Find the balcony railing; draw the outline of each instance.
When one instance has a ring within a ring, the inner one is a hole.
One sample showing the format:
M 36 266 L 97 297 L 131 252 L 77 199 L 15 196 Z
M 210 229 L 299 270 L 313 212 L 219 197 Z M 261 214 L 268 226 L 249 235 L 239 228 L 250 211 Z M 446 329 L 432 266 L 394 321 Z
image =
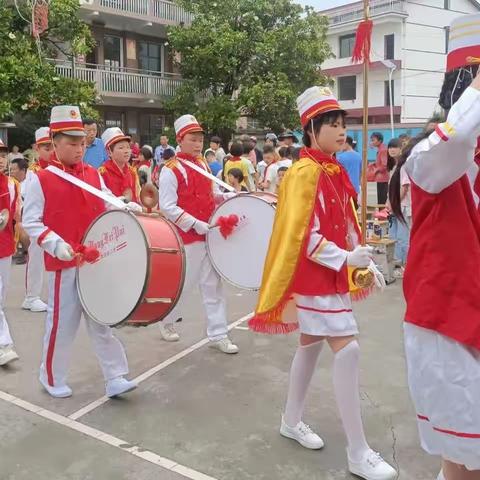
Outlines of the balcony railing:
M 93 0 L 93 3 L 88 2 L 84 2 L 83 5 L 88 5 L 92 8 L 107 9 L 113 11 L 112 13 L 122 14 L 126 13 L 151 18 L 149 19 L 159 20 L 174 24 L 184 23 L 186 24 L 191 23 L 192 15 L 176 4 L 170 1 L 164 0 Z
M 158 72 L 147 72 L 123 68 L 116 69 L 104 65 L 88 64 L 76 64 L 74 70 L 74 74 L 72 74 L 72 63 L 56 63 L 56 69 L 59 75 L 70 78 L 74 77 L 85 81 L 94 83 L 99 94 L 101 95 L 114 96 L 117 94 L 124 96 L 143 96 L 151 98 L 160 97 L 170 97 L 174 95 L 177 89 L 182 83 L 180 76 L 173 74 L 165 74 Z
M 364 15 L 363 2 L 359 2 L 355 4 L 326 11 L 324 13 L 329 17 L 330 25 L 335 26 L 341 24 L 352 22 L 357 22 L 363 19 Z M 370 3 L 370 16 L 373 17 L 390 13 L 394 13 L 406 16 L 407 14 L 404 0 L 372 0 Z

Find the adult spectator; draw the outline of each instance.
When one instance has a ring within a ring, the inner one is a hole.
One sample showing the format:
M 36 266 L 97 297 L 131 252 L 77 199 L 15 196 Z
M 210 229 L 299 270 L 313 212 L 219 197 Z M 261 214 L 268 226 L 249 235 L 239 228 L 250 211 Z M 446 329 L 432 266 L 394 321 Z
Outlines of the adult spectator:
M 279 135 L 278 138 L 282 146 L 288 147 L 292 147 L 297 144 L 297 139 L 294 133 L 290 130 L 286 130 L 286 131 Z
M 278 143 L 278 137 L 273 133 L 267 133 L 265 137 L 265 146 L 272 146 L 275 148 L 277 147 Z
M 256 137 L 255 136 L 251 136 L 250 139 L 254 145 L 254 150 L 256 157 L 256 163 L 257 167 L 260 162 L 263 161 L 263 152 L 258 148 L 257 144 L 258 142 Z
M 160 145 L 155 148 L 154 157 L 155 162 L 157 166 L 159 166 L 164 163 L 166 159 L 165 156 L 165 152 L 168 150 L 172 150 L 175 154 L 175 150 L 173 146 L 169 145 L 169 140 L 167 136 L 163 134 L 160 138 Z
M 102 166 L 104 162 L 108 160 L 108 156 L 103 142 L 100 138 L 97 138 L 98 130 L 96 121 L 92 119 L 84 119 L 83 123 L 86 136 L 85 138 L 86 142 L 86 148 L 83 160 L 86 163 L 97 169 Z
M 10 176 L 16 179 L 20 183 L 21 193 L 22 198 L 24 198 L 25 192 L 25 183 L 24 181 L 26 177 L 29 164 L 27 159 L 23 158 L 16 158 L 11 161 L 10 168 Z
M 208 164 L 213 175 L 217 176 L 220 170 L 221 172 L 222 169 L 222 165 L 221 163 L 217 161 L 215 153 L 212 149 L 207 149 L 205 152 L 204 157 Z
M 377 184 L 377 204 L 383 205 L 386 203 L 388 195 L 388 191 L 389 173 L 387 169 L 388 155 L 388 151 L 387 146 L 383 143 L 384 139 L 383 135 L 379 132 L 373 132 L 370 138 L 372 147 L 377 149 L 377 153 L 375 165 L 375 181 Z
M 345 144 L 342 152 L 336 155 L 339 162 L 346 170 L 349 176 L 351 182 L 355 189 L 358 194 L 360 190 L 361 169 L 362 165 L 362 158 L 360 154 L 353 149 L 354 145 L 353 138 L 347 135 Z
M 213 136 L 210 140 L 210 149 L 214 151 L 215 153 L 216 159 L 221 165 L 223 162 L 223 160 L 226 155 L 225 151 L 224 150 L 221 146 L 221 138 L 217 136 Z

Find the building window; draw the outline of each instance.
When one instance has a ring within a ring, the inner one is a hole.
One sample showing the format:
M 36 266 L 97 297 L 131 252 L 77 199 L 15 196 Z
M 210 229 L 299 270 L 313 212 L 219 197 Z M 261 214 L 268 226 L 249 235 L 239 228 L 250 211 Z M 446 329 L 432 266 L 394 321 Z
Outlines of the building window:
M 384 89 L 385 95 L 385 104 L 386 106 L 390 106 L 390 81 L 385 81 Z M 395 83 L 393 79 L 391 83 L 392 90 L 392 94 L 393 106 L 395 103 Z
M 104 62 L 107 68 L 114 70 L 119 70 L 123 63 L 122 38 L 117 36 L 109 35 L 104 35 Z
M 354 34 L 350 34 L 348 35 L 340 36 L 339 41 L 339 53 L 340 51 L 339 57 L 342 58 L 347 58 L 352 56 L 356 35 Z
M 450 0 L 444 0 L 444 9 L 449 10 L 450 10 L 450 5 L 451 7 L 450 2 L 451 4 Z
M 122 113 L 118 111 L 106 111 L 105 114 L 105 128 L 109 128 L 114 127 L 123 128 L 123 122 Z
M 156 72 L 162 72 L 162 48 L 160 44 L 142 41 L 138 41 L 139 51 L 138 57 L 139 65 L 139 69 L 142 70 Z
M 385 59 L 389 59 L 391 60 L 395 58 L 395 36 L 394 34 L 384 35 L 384 57 Z
M 159 134 L 163 129 L 165 125 L 165 115 L 144 113 L 140 115 L 140 123 L 139 127 L 140 137 L 140 144 L 142 145 L 146 144 L 151 145 L 157 145 L 159 141 Z
M 348 76 L 344 77 L 338 77 L 338 94 L 339 100 L 356 100 L 356 76 Z

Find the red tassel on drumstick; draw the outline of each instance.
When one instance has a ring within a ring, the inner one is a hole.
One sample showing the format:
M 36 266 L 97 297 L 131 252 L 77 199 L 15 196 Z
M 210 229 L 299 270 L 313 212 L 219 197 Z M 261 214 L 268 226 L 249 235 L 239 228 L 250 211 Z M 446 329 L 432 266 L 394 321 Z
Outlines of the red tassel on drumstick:
M 100 258 L 100 254 L 99 250 L 94 247 L 88 247 L 82 244 L 72 247 L 75 253 L 77 261 L 77 266 L 81 267 L 83 264 L 87 263 L 91 264 L 96 262 Z
M 231 215 L 219 217 L 215 226 L 220 228 L 220 232 L 224 239 L 226 239 L 232 234 L 234 230 L 238 225 L 239 221 L 239 217 L 235 214 L 231 214 Z

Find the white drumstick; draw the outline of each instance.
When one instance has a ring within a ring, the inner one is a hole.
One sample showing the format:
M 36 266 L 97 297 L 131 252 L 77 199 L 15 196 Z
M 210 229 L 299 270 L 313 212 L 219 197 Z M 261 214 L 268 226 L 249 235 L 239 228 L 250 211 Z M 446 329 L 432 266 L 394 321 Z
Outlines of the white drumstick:
M 235 192 L 235 189 L 233 187 L 219 179 L 207 171 L 198 166 L 192 162 L 188 160 L 186 160 L 182 158 L 183 159 L 179 159 L 180 161 L 199 173 L 213 181 L 230 192 Z

